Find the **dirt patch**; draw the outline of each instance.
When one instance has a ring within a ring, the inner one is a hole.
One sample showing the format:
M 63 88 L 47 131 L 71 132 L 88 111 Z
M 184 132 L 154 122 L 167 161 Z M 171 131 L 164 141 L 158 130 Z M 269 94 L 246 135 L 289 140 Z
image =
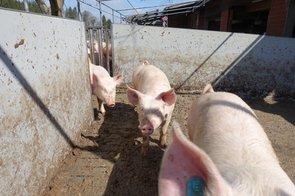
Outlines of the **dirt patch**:
M 119 93 L 117 96 L 117 103 L 115 108 L 106 108 L 106 114 L 104 118 L 99 114 L 99 119 L 93 122 L 93 126 L 81 134 L 81 139 L 80 148 L 75 149 L 67 159 L 48 189 L 46 196 L 57 195 L 139 195 L 157 195 L 158 172 L 162 156 L 164 151 L 158 145 L 159 131 L 155 132 L 150 144 L 150 149 L 146 157 L 140 156 L 140 145 L 141 139 L 138 127 L 137 113 L 135 112 L 134 107 L 129 104 L 125 93 Z M 285 100 L 277 102 L 254 101 L 248 102 L 255 112 L 269 137 L 278 156 L 282 166 L 293 181 L 295 182 L 295 120 L 295 102 Z M 178 94 L 178 98 L 172 119 L 178 121 L 182 129 L 185 129 L 187 114 L 192 101 L 197 95 Z

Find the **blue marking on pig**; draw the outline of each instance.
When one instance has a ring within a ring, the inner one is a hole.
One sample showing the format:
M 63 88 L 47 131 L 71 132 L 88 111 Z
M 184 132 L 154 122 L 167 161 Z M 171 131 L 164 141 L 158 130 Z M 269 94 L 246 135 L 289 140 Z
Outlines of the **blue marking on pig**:
M 187 192 L 186 196 L 203 196 L 204 194 L 205 187 L 206 185 L 204 181 L 201 177 L 194 177 L 190 179 L 187 184 Z

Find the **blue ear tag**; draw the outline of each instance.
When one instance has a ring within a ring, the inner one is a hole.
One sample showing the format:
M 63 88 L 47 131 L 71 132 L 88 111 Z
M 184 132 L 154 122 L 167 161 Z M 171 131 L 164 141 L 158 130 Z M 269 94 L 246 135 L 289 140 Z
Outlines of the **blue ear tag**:
M 204 195 L 205 185 L 206 187 L 204 180 L 200 177 L 196 177 L 192 178 L 188 181 L 187 186 L 187 195 L 185 196 L 202 196 Z

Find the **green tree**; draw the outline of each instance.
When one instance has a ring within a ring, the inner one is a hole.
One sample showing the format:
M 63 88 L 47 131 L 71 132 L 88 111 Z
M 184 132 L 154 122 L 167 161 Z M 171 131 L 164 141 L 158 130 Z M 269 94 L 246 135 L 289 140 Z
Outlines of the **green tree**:
M 83 11 L 82 14 L 82 18 L 85 23 L 86 27 L 98 25 L 98 20 L 94 15 L 93 16 L 91 12 L 87 11 Z
M 78 12 L 76 7 L 73 8 L 69 7 L 70 8 L 66 9 L 65 13 L 65 17 L 68 18 L 74 19 L 78 19 Z
M 105 29 L 106 22 L 106 18 L 103 14 L 102 17 L 102 24 Z
M 38 5 L 35 1 L 30 1 L 29 3 L 28 1 L 29 10 L 30 12 L 41 13 L 41 11 Z
M 24 10 L 24 3 L 17 0 L 0 0 L 0 7 L 9 8 L 11 9 Z M 29 11 L 32 12 L 41 13 L 40 9 L 38 5 L 35 1 L 31 0 L 32 1 L 28 1 Z
M 24 6 L 23 2 L 20 2 L 16 0 L 0 0 L 0 7 L 9 8 L 11 9 L 24 10 Z
M 111 28 L 111 25 L 112 23 L 110 19 L 109 18 L 106 22 L 106 28 L 109 29 Z
M 107 20 L 105 16 L 103 14 L 102 18 L 102 22 L 103 28 L 108 29 L 110 29 L 112 23 L 110 19 Z

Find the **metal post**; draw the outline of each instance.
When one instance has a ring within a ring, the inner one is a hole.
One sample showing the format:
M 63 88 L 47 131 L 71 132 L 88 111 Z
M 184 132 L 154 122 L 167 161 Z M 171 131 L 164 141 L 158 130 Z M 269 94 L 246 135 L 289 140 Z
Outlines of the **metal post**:
M 29 11 L 28 1 L 26 0 L 22 1 L 24 2 L 24 9 L 26 12 L 30 12 Z
M 82 18 L 80 6 L 80 2 L 81 1 L 77 0 L 77 4 L 78 12 L 79 21 L 82 21 Z
M 102 50 L 100 36 L 100 32 L 98 28 L 98 27 L 93 26 L 93 39 L 96 43 L 97 42 L 98 51 L 96 51 L 95 55 L 94 53 L 96 61 L 95 60 L 94 64 L 99 65 L 101 65 L 101 54 Z M 94 45 L 93 46 L 94 48 Z
M 90 57 L 92 61 L 93 64 L 95 64 L 95 60 L 94 47 L 93 49 L 94 44 L 93 33 L 93 29 L 92 28 L 90 29 L 89 27 L 88 32 L 89 30 L 89 35 L 90 49 Z
M 112 20 L 114 24 L 114 10 L 112 8 Z
M 122 14 L 120 12 L 120 23 L 122 23 Z
M 99 39 L 99 54 L 100 58 L 99 56 L 100 62 L 99 60 L 100 65 L 103 65 L 103 58 L 102 49 L 103 35 L 102 37 L 103 33 L 103 29 L 102 18 L 102 14 L 101 1 L 99 0 L 99 8 L 100 16 L 99 14 L 100 20 L 99 19 L 100 23 L 99 21 L 100 26 Z
M 100 25 L 102 29 L 103 24 L 102 23 L 102 14 L 101 5 L 101 1 L 99 1 L 99 10 L 100 16 L 99 14 L 100 19 L 99 17 L 100 21 Z
M 96 54 L 95 55 L 97 62 L 96 60 L 96 65 L 102 65 L 101 62 L 102 64 L 102 60 L 101 56 L 102 50 L 101 43 L 102 43 L 100 39 L 101 35 L 100 37 L 100 30 L 96 27 L 94 27 L 95 36 L 94 38 L 97 42 L 98 46 L 98 50 Z
M 106 41 L 105 39 L 106 43 L 106 64 L 107 62 L 106 66 L 107 70 L 110 74 L 112 77 L 112 74 L 110 68 L 110 61 L 109 46 L 109 32 L 107 29 L 105 32 Z

